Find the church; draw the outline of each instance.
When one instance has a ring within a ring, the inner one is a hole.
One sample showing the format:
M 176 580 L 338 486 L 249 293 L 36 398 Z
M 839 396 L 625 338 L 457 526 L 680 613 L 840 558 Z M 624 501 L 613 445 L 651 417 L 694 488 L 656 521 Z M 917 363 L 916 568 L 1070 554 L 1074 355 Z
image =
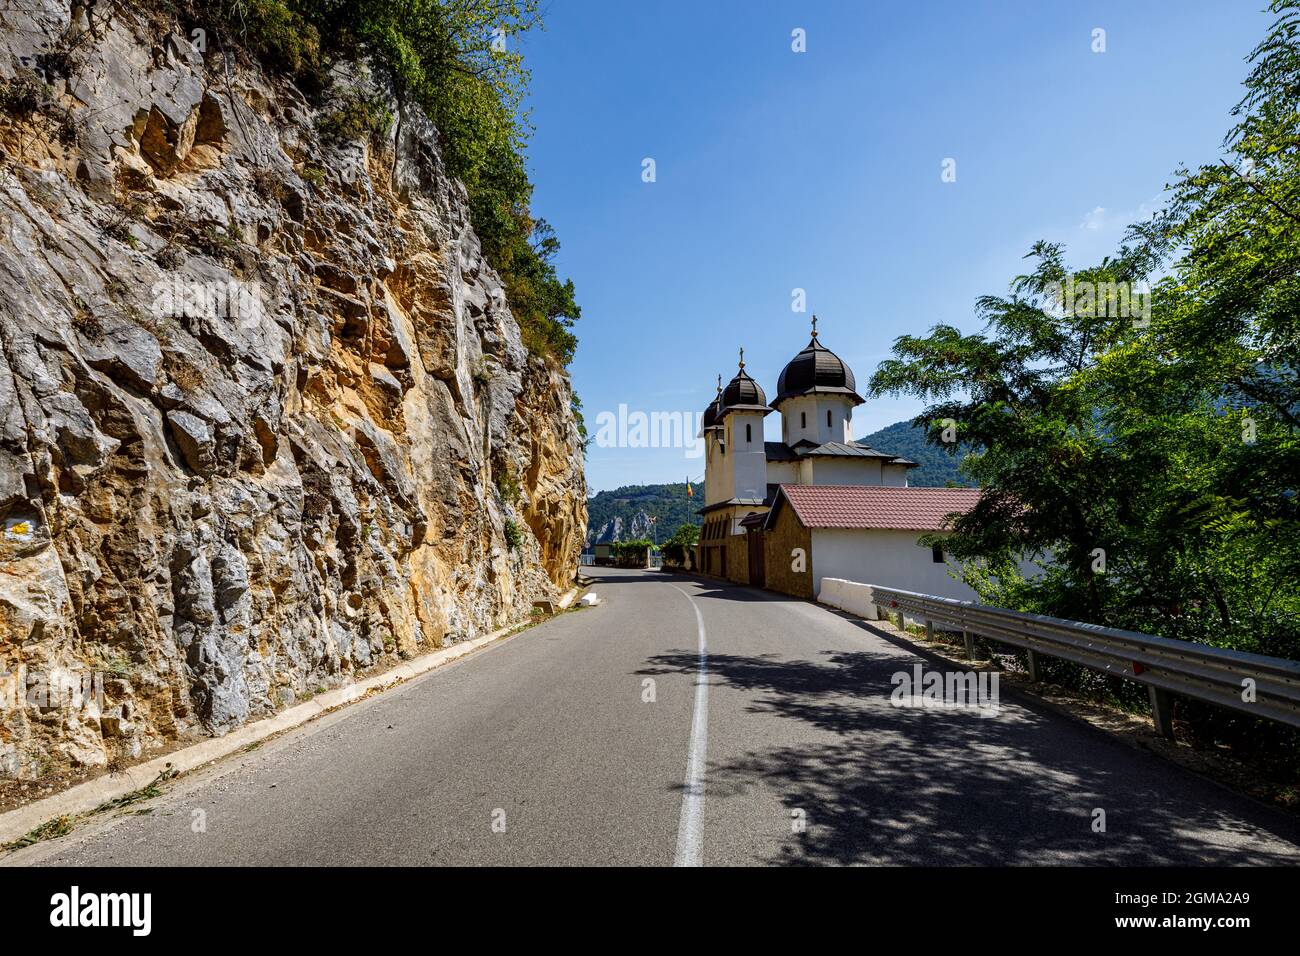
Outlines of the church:
M 907 474 L 917 463 L 853 440 L 852 412 L 866 400 L 858 394 L 853 371 L 820 341 L 813 316 L 811 341 L 782 369 L 770 405 L 763 387 L 746 372 L 742 348 L 737 374 L 723 388 L 720 375 L 716 395 L 703 414 L 701 432 L 705 445 L 704 508 L 697 566 L 704 574 L 814 599 L 824 578 L 832 577 L 951 597 L 974 598 L 974 592 L 952 575 L 957 567 L 940 546 L 922 547 L 917 539 L 926 532 L 943 532 L 950 514 L 967 512 L 979 499 L 978 488 L 910 488 Z M 781 415 L 781 441 L 765 441 L 764 420 L 775 411 Z

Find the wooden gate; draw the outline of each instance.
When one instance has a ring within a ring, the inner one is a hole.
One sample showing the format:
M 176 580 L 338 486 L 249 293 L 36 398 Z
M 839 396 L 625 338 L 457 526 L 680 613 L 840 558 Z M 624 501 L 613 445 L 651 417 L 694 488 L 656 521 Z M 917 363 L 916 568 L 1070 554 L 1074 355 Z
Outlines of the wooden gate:
M 759 587 L 765 587 L 764 546 L 763 532 L 759 529 L 747 529 L 749 585 Z

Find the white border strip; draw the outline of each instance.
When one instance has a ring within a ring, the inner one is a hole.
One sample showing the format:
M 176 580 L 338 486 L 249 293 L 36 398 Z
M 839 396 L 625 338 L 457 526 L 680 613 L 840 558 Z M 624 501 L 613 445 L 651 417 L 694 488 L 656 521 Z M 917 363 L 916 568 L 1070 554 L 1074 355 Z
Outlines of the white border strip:
M 704 778 L 708 736 L 708 681 L 705 625 L 699 607 L 689 594 L 676 585 L 670 585 L 689 600 L 696 617 L 698 636 L 698 664 L 685 784 L 679 820 L 678 837 L 674 862 L 675 866 L 703 866 L 703 824 Z

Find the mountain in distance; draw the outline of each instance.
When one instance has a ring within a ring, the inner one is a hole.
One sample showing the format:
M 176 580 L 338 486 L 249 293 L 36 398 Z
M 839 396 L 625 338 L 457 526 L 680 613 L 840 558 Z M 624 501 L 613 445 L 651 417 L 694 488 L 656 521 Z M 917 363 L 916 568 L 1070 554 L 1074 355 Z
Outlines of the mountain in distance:
M 663 542 L 682 524 L 702 525 L 702 517 L 695 513 L 704 505 L 703 484 L 693 485 L 694 497 L 686 497 L 686 483 L 627 485 L 608 491 L 601 491 L 588 498 L 588 543 L 651 538 Z M 964 451 L 954 455 L 926 442 L 924 430 L 904 420 L 857 439 L 878 450 L 910 459 L 921 466 L 909 470 L 909 485 L 919 487 L 972 486 L 972 482 L 957 471 Z M 652 528 L 649 517 L 658 517 L 657 524 Z
M 966 451 L 965 446 L 959 446 L 955 454 L 950 454 L 942 448 L 927 442 L 925 430 L 906 421 L 901 421 L 856 439 L 878 450 L 906 458 L 918 463 L 921 467 L 909 469 L 908 484 L 914 487 L 973 487 L 976 483 L 959 472 L 959 466 Z
M 702 524 L 702 517 L 695 512 L 704 505 L 703 484 L 693 485 L 694 497 L 687 497 L 687 484 L 677 483 L 622 486 L 611 491 L 601 491 L 588 498 L 588 542 L 592 544 L 607 540 L 629 540 L 647 538 L 661 542 L 669 538 L 681 524 Z M 658 518 L 653 528 L 649 521 L 651 517 Z

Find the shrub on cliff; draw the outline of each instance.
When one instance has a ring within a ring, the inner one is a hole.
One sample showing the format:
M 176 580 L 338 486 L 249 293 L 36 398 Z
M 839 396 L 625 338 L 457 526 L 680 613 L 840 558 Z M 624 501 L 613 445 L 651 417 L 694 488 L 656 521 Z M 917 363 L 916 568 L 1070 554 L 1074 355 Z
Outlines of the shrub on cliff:
M 16 78 L 11 80 L 0 80 L 0 111 L 16 118 L 25 119 L 29 118 L 39 110 L 48 97 L 42 85 L 31 80 Z
M 194 26 L 204 29 L 218 28 L 218 43 L 223 32 L 257 57 L 268 69 L 289 74 L 309 93 L 319 92 L 326 83 L 320 36 L 310 17 L 297 8 L 318 5 L 317 0 L 305 4 L 285 3 L 280 0 L 221 0 L 211 7 L 200 0 L 189 0 L 189 14 Z
M 521 529 L 517 522 L 512 519 L 506 519 L 504 524 L 503 533 L 509 550 L 514 551 L 518 549 L 523 541 L 523 534 Z
M 335 144 L 370 138 L 381 138 L 386 135 L 391 127 L 393 117 L 381 101 L 352 94 L 343 97 L 336 109 L 327 112 L 317 123 L 317 130 L 323 142 Z

